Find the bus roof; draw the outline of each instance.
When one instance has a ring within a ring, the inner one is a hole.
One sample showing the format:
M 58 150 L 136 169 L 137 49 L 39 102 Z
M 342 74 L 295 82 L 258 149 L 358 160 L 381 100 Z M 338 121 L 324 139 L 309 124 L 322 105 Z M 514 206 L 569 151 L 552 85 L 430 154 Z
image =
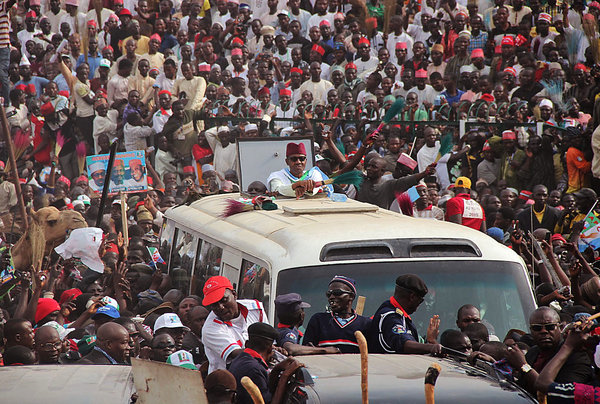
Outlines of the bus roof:
M 330 243 L 336 243 L 392 239 L 434 239 L 475 244 L 480 253 L 474 259 L 521 262 L 516 254 L 488 236 L 464 226 L 446 222 L 408 217 L 370 204 L 350 200 L 343 202 L 334 202 L 327 198 L 300 199 L 277 199 L 278 210 L 268 211 L 256 210 L 236 214 L 227 218 L 221 217 L 229 199 L 238 199 L 240 194 L 222 194 L 203 198 L 187 206 L 181 206 L 169 209 L 165 214 L 167 219 L 175 221 L 177 225 L 198 232 L 224 244 L 233 246 L 252 256 L 263 258 L 267 255 L 269 264 L 278 269 L 314 265 L 322 262 L 322 251 L 324 246 Z M 330 263 L 335 260 L 324 260 Z

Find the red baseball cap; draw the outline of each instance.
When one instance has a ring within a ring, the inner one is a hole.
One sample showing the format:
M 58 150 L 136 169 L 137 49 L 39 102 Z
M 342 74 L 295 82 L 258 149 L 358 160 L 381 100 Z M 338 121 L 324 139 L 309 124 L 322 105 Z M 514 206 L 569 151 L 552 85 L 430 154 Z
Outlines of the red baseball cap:
M 215 303 L 222 299 L 224 295 L 226 289 L 234 290 L 230 281 L 226 277 L 220 276 L 213 276 L 207 280 L 203 288 L 203 292 L 204 296 L 202 303 L 205 306 Z

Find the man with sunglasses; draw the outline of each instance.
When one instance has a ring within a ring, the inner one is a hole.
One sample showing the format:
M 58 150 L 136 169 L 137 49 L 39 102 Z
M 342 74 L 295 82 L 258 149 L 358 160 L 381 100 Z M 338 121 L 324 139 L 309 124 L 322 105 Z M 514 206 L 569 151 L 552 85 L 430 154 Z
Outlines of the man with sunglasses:
M 207 280 L 203 288 L 204 299 L 201 303 L 211 311 L 208 316 L 202 329 L 202 342 L 205 348 L 205 353 L 209 361 L 209 373 L 217 369 L 225 369 L 227 364 L 243 352 L 245 342 L 248 340 L 248 328 L 251 324 L 259 322 L 269 322 L 262 303 L 257 300 L 237 300 L 237 295 L 231 283 L 225 276 L 213 276 Z
M 288 167 L 270 174 L 267 180 L 270 192 L 276 192 L 281 195 L 289 197 L 294 197 L 298 198 L 305 195 L 315 195 L 323 191 L 324 188 L 333 189 L 329 186 L 323 187 L 316 187 L 315 182 L 321 182 L 328 178 L 318 167 L 314 167 L 306 171 L 307 154 L 306 149 L 303 143 L 295 143 L 289 142 L 286 148 L 286 162 Z
M 401 275 L 396 279 L 394 295 L 380 306 L 373 317 L 368 337 L 369 353 L 422 353 L 441 354 L 442 346 L 436 342 L 433 335 L 427 335 L 427 343 L 419 343 L 419 336 L 410 316 L 416 311 L 423 301 L 428 289 L 424 281 L 414 274 Z
M 529 319 L 531 335 L 535 345 L 524 354 L 517 346 L 508 348 L 507 358 L 512 367 L 518 372 L 518 382 L 530 392 L 535 393 L 535 384 L 541 371 L 557 353 L 564 342 L 562 336 L 560 328 L 560 317 L 556 311 L 548 307 L 540 307 L 533 312 Z M 580 383 L 591 384 L 594 379 L 594 373 L 591 360 L 584 351 L 576 351 L 571 354 L 554 380 L 558 383 Z
M 338 348 L 341 353 L 359 353 L 359 347 L 354 335 L 354 331 L 361 331 L 366 337 L 366 332 L 369 328 L 370 319 L 359 315 L 352 309 L 353 301 L 357 294 L 355 283 L 353 279 L 344 276 L 336 275 L 330 282 L 326 295 L 328 300 L 329 312 L 323 312 L 314 314 L 309 321 L 303 340 L 303 346 L 332 347 Z

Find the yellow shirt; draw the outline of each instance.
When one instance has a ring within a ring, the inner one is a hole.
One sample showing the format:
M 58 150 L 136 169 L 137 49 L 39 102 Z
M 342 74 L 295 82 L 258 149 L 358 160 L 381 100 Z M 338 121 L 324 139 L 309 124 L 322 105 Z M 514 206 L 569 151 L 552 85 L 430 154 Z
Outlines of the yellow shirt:
M 141 100 L 144 104 L 148 103 L 149 99 L 153 97 L 152 85 L 156 82 L 152 77 L 148 76 L 144 78 L 139 73 L 134 76 L 130 76 L 128 80 L 128 85 L 129 91 L 133 90 L 137 90 L 140 94 Z
M 532 211 L 535 215 L 539 223 L 542 223 L 542 221 L 545 211 L 546 207 L 544 204 L 544 208 L 539 212 L 535 211 L 535 210 L 532 204 Z
M 150 65 L 150 69 L 155 68 L 162 70 L 164 62 L 165 59 L 163 54 L 159 52 L 156 53 L 152 55 L 146 53 L 143 55 L 141 55 L 141 59 L 145 59 L 149 61 Z
M 148 53 L 149 49 L 149 37 L 141 35 L 140 39 L 137 40 L 137 45 L 135 53 L 138 55 L 142 55 Z M 121 41 L 119 45 L 121 49 L 121 54 L 126 54 L 125 46 L 129 39 L 134 39 L 133 36 L 130 36 Z
M 173 96 L 178 97 L 181 92 L 185 92 L 188 102 L 185 107 L 186 110 L 192 110 L 199 109 L 202 98 L 203 99 L 206 87 L 206 83 L 203 77 L 194 77 L 191 81 L 184 78 L 177 79 L 174 85 L 173 92 Z

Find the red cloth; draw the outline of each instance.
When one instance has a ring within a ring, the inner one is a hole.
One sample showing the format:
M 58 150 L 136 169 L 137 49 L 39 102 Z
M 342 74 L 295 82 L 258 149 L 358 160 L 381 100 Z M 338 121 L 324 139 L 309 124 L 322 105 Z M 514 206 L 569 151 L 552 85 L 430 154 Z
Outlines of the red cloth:
M 48 298 L 39 298 L 37 308 L 35 315 L 35 320 L 36 324 L 39 323 L 43 319 L 50 314 L 55 311 L 60 311 L 60 306 L 56 300 Z
M 31 121 L 34 125 L 34 129 L 33 144 L 34 149 L 40 144 L 42 143 L 41 131 L 44 125 L 44 120 L 40 120 L 35 116 L 31 114 Z M 49 165 L 51 162 L 50 154 L 52 147 L 52 142 L 48 140 L 48 143 L 45 148 L 41 149 L 38 153 L 34 154 L 34 159 L 39 163 L 45 165 Z
M 480 231 L 482 222 L 485 221 L 485 213 L 479 204 L 471 199 L 469 194 L 462 193 L 456 196 L 448 201 L 446 205 L 446 220 L 455 215 L 461 214 L 462 218 L 462 225 L 472 228 Z
M 211 149 L 209 148 L 204 148 L 197 144 L 194 144 L 192 149 L 192 153 L 196 161 L 202 158 L 207 157 L 213 154 Z
M 66 302 L 70 300 L 72 300 L 76 298 L 83 293 L 80 290 L 76 288 L 72 288 L 72 289 L 65 290 L 61 295 L 59 301 L 59 305 L 61 305 Z

